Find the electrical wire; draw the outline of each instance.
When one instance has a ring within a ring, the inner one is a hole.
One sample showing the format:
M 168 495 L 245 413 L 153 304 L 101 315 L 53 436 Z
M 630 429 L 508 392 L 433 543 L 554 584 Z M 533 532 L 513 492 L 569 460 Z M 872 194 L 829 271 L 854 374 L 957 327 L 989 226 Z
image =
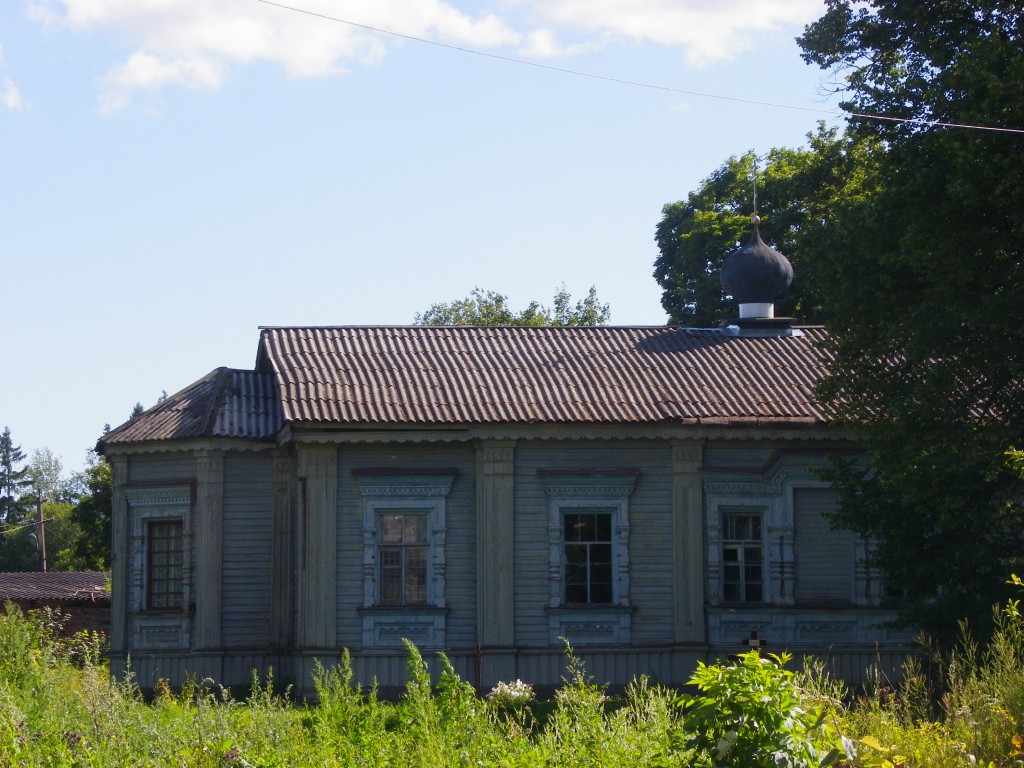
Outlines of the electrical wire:
M 855 117 L 863 119 L 910 124 L 932 127 L 953 128 L 1017 134 L 1024 134 L 1022 129 L 927 120 L 920 118 L 903 118 L 837 109 L 828 109 L 794 105 L 691 90 L 570 69 L 454 45 L 380 28 L 269 0 L 255 0 L 262 4 L 398 38 L 504 62 L 623 85 L 684 95 L 761 106 L 830 115 L 834 117 Z

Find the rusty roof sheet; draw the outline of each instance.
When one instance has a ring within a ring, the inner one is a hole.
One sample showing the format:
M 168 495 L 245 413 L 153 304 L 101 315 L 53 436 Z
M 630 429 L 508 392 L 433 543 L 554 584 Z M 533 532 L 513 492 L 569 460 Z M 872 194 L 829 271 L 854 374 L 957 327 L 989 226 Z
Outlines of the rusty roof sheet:
M 30 600 L 34 601 L 53 600 L 110 600 L 110 594 L 107 588 L 107 575 L 102 572 L 93 572 L 0 572 L 0 600 Z
M 275 377 L 286 422 L 349 425 L 408 425 L 568 423 L 645 424 L 821 424 L 828 418 L 813 392 L 824 373 L 828 355 L 820 346 L 826 334 L 822 328 L 803 328 L 801 336 L 761 338 L 729 335 L 717 329 L 703 330 L 662 327 L 467 327 L 435 326 L 386 327 L 382 326 L 263 328 L 256 368 Z
M 134 419 L 114 429 L 101 439 L 99 446 L 153 441 L 222 438 L 272 439 L 282 426 L 282 414 L 276 385 L 271 375 L 253 371 L 219 368 L 180 392 L 167 398 Z

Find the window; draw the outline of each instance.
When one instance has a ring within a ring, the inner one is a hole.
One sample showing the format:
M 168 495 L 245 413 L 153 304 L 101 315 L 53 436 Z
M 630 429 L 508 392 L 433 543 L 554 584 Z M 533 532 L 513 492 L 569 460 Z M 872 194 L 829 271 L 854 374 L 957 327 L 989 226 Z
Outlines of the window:
M 564 591 L 564 604 L 610 604 L 613 599 L 612 528 L 612 514 L 608 511 L 576 511 L 563 513 Z
M 383 513 L 379 515 L 379 582 L 380 588 L 379 605 L 395 606 L 427 604 L 428 591 L 428 564 L 429 544 L 427 534 L 427 514 L 403 511 Z
M 446 501 L 457 475 L 455 469 L 417 470 L 369 469 L 353 470 L 363 501 L 363 563 L 362 642 L 364 648 L 401 648 L 406 638 L 422 648 L 444 647 L 446 640 Z
M 762 602 L 764 598 L 764 569 L 761 514 L 752 512 L 734 513 L 724 513 L 722 521 L 722 573 L 723 599 L 727 602 Z
M 127 509 L 127 535 L 126 568 L 123 574 L 124 597 L 128 613 L 125 628 L 127 645 L 134 650 L 181 650 L 190 646 L 192 625 L 193 585 L 192 562 L 192 530 L 194 490 L 191 484 L 183 484 L 156 486 L 143 485 L 126 488 L 124 492 Z
M 183 607 L 184 565 L 183 524 L 181 520 L 152 520 L 147 523 L 147 558 L 146 562 L 147 592 L 147 608 L 151 610 L 179 610 Z
M 626 468 L 603 470 L 539 471 L 548 500 L 549 594 L 546 607 L 550 645 L 561 645 L 566 638 L 573 646 L 623 644 L 631 642 L 631 615 L 629 568 L 629 498 L 639 475 L 638 470 Z

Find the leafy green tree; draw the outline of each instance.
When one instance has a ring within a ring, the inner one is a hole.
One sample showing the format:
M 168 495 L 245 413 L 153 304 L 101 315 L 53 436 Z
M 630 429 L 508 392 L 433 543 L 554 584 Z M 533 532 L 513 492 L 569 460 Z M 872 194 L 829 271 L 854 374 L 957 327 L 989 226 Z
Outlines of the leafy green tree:
M 762 157 L 752 152 L 730 158 L 683 201 L 665 204 L 655 237 L 659 250 L 653 275 L 662 288 L 662 305 L 673 324 L 710 327 L 738 314 L 737 303 L 722 290 L 720 274 L 723 261 L 739 244 L 750 239 L 754 199 L 755 166 L 760 169 L 757 173 L 757 196 L 761 238 L 788 257 L 794 266 L 794 284 L 776 302 L 776 315 L 797 317 L 805 322 L 819 322 L 827 315 L 816 292 L 815 246 L 839 198 L 858 195 L 865 173 L 877 160 L 879 152 L 876 142 L 860 140 L 821 125 L 808 136 L 808 147 L 797 149 L 775 148 Z
M 72 516 L 72 505 L 67 502 L 44 502 L 42 507 L 45 529 L 45 544 L 47 556 L 47 571 L 94 570 L 78 562 L 74 557 L 74 549 L 82 534 L 81 529 Z M 0 546 L 0 570 L 8 572 L 38 571 L 39 567 L 39 549 L 40 545 L 39 528 L 32 517 L 21 524 L 4 530 Z
M 594 326 L 606 324 L 610 316 L 609 306 L 599 301 L 595 288 L 591 287 L 586 297 L 574 303 L 571 295 L 562 284 L 556 292 L 550 308 L 534 301 L 518 313 L 510 307 L 507 296 L 496 292 L 474 288 L 469 297 L 446 303 L 436 303 L 423 313 L 417 313 L 414 322 L 418 325 L 514 326 Z
M 102 458 L 93 453 L 90 464 L 85 471 L 85 491 L 71 510 L 70 519 L 79 527 L 80 535 L 66 556 L 75 569 L 90 570 L 110 570 L 111 542 L 112 481 L 110 465 Z
M 26 469 L 18 467 L 25 460 L 25 455 L 20 446 L 14 445 L 9 427 L 5 427 L 0 436 L 0 523 L 10 524 L 19 522 L 26 513 L 26 503 L 21 499 L 31 482 Z
M 64 475 L 62 460 L 46 447 L 34 450 L 26 467 L 27 474 L 30 479 L 33 496 L 37 495 L 47 501 L 56 502 L 72 502 L 76 495 L 74 478 L 70 478 Z
M 955 631 L 956 620 L 965 617 L 980 631 L 991 622 L 991 606 L 1007 599 L 1006 577 L 1022 567 L 1024 524 L 1021 478 L 1008 467 L 1004 453 L 1010 445 L 1024 445 L 1024 155 L 1020 133 L 942 127 L 938 122 L 1024 129 L 1024 17 L 1018 0 L 985 0 L 907 3 L 896 0 L 827 0 L 826 13 L 799 38 L 805 59 L 830 71 L 850 110 L 924 122 L 850 119 L 852 135 L 883 143 L 885 160 L 866 178 L 860 196 L 836 200 L 836 213 L 815 243 L 816 286 L 829 310 L 832 364 L 822 392 L 867 450 L 867 463 L 845 465 L 834 473 L 844 499 L 837 521 L 879 540 L 878 561 L 888 573 L 890 588 L 903 597 L 903 617 L 940 635 Z

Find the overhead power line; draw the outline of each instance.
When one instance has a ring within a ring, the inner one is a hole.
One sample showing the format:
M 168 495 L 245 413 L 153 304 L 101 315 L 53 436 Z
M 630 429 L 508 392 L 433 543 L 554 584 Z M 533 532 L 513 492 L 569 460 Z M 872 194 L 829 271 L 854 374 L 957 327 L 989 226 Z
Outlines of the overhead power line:
M 936 121 L 917 118 L 903 118 L 837 109 L 815 108 L 685 89 L 576 70 L 463 47 L 384 29 L 269 0 L 255 0 L 266 5 L 381 34 L 504 62 L 623 85 L 678 94 L 776 108 L 802 111 L 839 117 L 855 117 L 863 119 L 949 128 L 954 128 L 1020 134 L 1024 134 L 1024 129 Z

